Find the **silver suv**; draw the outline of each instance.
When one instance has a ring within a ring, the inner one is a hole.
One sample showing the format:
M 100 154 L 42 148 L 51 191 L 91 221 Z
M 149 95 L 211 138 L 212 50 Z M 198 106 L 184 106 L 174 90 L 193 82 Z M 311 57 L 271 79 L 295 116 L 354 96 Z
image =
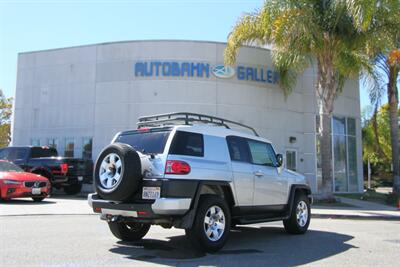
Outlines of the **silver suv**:
M 282 220 L 286 231 L 293 234 L 304 234 L 308 228 L 310 221 L 311 190 L 306 182 L 305 177 L 282 167 L 282 155 L 276 154 L 271 142 L 259 136 L 253 128 L 236 122 L 200 114 L 188 113 L 171 113 L 140 118 L 137 130 L 120 132 L 100 154 L 96 163 L 94 178 L 97 194 L 88 195 L 88 202 L 95 212 L 101 214 L 101 218 L 107 221 L 111 232 L 119 239 L 126 241 L 134 241 L 142 239 L 149 230 L 150 226 L 156 224 L 168 228 L 175 227 L 185 229 L 187 235 L 193 244 L 206 251 L 218 251 L 226 242 L 231 228 L 237 225 Z M 229 128 L 233 127 L 249 130 L 251 134 Z

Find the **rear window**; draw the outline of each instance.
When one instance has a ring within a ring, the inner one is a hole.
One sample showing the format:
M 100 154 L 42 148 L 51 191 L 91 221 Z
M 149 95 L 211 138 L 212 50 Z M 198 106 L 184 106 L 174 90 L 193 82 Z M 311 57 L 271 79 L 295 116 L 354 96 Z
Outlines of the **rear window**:
M 170 131 L 151 131 L 147 132 L 132 132 L 118 136 L 115 142 L 125 143 L 130 145 L 136 150 L 143 153 L 152 154 L 159 154 L 163 153 Z
M 204 156 L 204 145 L 203 136 L 202 134 L 194 133 L 189 132 L 177 131 L 175 135 L 169 152 L 170 154 L 191 156 L 202 157 Z
M 57 157 L 57 150 L 53 148 L 39 147 L 33 147 L 31 150 L 31 158 L 36 158 L 53 157 Z

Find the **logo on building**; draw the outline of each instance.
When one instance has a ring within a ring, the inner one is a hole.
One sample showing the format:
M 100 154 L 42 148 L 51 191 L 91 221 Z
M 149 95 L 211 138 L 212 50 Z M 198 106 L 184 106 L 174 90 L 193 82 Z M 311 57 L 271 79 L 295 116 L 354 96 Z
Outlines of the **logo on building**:
M 144 77 L 148 78 L 152 77 L 159 78 L 166 77 L 177 78 L 182 77 L 186 78 L 209 79 L 212 73 L 216 78 L 227 79 L 236 77 L 237 81 L 248 81 L 266 84 L 277 84 L 279 79 L 279 74 L 273 68 L 266 66 L 252 66 L 238 65 L 234 67 L 229 66 L 225 66 L 222 64 L 214 64 L 205 62 L 187 61 L 172 61 L 153 60 L 149 61 L 138 61 L 133 64 L 135 78 L 136 77 Z
M 229 66 L 219 65 L 215 65 L 211 70 L 215 77 L 216 76 L 218 78 L 230 78 L 234 77 L 235 73 L 235 71 L 233 67 Z

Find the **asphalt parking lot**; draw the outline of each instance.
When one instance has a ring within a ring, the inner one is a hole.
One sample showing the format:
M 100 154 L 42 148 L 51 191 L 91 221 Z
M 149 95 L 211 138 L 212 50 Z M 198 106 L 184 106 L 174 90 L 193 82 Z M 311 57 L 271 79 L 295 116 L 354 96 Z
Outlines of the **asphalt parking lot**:
M 156 265 L 173 266 L 282 266 L 304 265 L 325 266 L 337 265 L 346 266 L 397 266 L 400 247 L 400 221 L 394 221 L 313 219 L 307 234 L 295 236 L 286 234 L 280 222 L 260 224 L 239 227 L 231 232 L 231 237 L 223 250 L 214 254 L 207 254 L 194 250 L 185 238 L 183 229 L 166 229 L 154 226 L 142 241 L 133 243 L 117 241 L 108 230 L 107 224 L 91 213 L 87 206 L 85 199 L 74 199 L 67 197 L 55 197 L 45 202 L 32 204 L 26 200 L 15 200 L 0 204 L 0 266 L 152 266 Z M 72 211 L 68 214 L 59 213 L 27 214 L 22 213 L 30 206 L 36 208 L 37 212 L 49 210 L 49 206 L 62 207 L 57 210 L 66 212 L 66 206 Z M 14 214 L 4 214 L 8 210 L 13 210 Z

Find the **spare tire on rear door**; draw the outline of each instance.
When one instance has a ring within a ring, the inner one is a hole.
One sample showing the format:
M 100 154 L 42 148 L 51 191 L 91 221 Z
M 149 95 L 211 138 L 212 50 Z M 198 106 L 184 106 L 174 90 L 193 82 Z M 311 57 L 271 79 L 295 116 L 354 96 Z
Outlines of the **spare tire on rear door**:
M 141 170 L 141 164 L 140 157 L 136 151 L 129 145 L 120 143 L 113 143 L 105 148 L 100 154 L 96 162 L 94 176 L 95 184 L 97 193 L 104 199 L 110 200 L 121 201 L 126 200 L 134 194 L 139 188 L 140 181 L 142 177 Z

